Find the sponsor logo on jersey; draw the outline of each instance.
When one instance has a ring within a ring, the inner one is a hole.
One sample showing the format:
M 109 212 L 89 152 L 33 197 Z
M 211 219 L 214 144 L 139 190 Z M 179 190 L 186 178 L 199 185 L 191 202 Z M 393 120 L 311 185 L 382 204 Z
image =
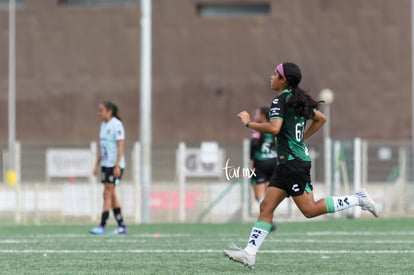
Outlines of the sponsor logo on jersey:
M 274 107 L 270 109 L 270 116 L 280 115 L 279 114 L 280 108 L 278 107 Z
M 273 104 L 277 104 L 279 99 L 277 98 L 276 97 L 273 101 Z

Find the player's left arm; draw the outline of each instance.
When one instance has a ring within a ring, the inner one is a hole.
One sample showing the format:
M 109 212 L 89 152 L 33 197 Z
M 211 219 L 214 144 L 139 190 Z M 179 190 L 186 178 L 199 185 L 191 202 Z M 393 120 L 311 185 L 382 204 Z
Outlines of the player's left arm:
M 117 154 L 117 158 L 115 166 L 119 166 L 123 155 L 124 153 L 124 141 L 123 139 L 121 140 L 117 140 L 117 149 L 118 147 Z
M 114 176 L 116 177 L 120 177 L 121 174 L 120 165 L 121 160 L 124 153 L 124 141 L 123 139 L 121 140 L 117 140 L 117 157 L 114 169 Z
M 326 121 L 327 120 L 324 114 L 321 112 L 317 110 L 318 111 L 315 111 L 311 124 L 307 129 L 304 134 L 304 138 L 305 140 L 307 139 L 317 132 L 323 125 Z
M 121 174 L 120 165 L 124 152 L 124 140 L 125 136 L 124 129 L 122 124 L 119 124 L 117 128 L 115 133 L 116 137 L 117 147 L 117 157 L 114 169 L 114 176 L 116 177 L 120 177 Z

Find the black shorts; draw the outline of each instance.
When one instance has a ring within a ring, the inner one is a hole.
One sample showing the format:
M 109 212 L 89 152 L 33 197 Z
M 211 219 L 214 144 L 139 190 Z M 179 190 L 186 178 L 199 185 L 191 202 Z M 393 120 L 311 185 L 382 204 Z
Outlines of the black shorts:
M 278 166 L 275 172 L 272 176 L 269 186 L 276 187 L 281 189 L 287 192 L 289 196 L 297 196 L 301 195 L 306 191 L 307 193 L 311 193 L 313 189 L 310 176 L 311 162 L 295 159 L 279 165 Z
M 124 169 L 121 169 L 121 173 L 120 177 L 116 178 L 115 178 L 113 174 L 114 170 L 114 167 L 101 167 L 101 182 L 104 183 L 115 183 L 117 179 L 118 180 L 120 181 L 122 177 Z
M 254 160 L 254 169 L 255 174 L 251 179 L 251 183 L 252 185 L 261 184 L 269 181 L 271 178 L 274 171 L 277 166 L 277 158 L 273 159 L 265 160 Z

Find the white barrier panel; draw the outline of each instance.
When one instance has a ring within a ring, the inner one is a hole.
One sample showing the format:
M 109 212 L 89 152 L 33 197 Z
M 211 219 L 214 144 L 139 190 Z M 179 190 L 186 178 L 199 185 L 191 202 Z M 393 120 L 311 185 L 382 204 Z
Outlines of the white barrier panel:
M 221 149 L 217 150 L 215 158 L 216 158 L 214 162 L 207 162 L 203 161 L 203 156 L 202 158 L 203 153 L 200 148 L 186 148 L 185 153 L 184 160 L 185 176 L 190 177 L 221 177 L 223 174 L 223 152 Z
M 46 171 L 47 177 L 90 177 L 92 170 L 91 151 L 88 149 L 48 149 L 46 153 Z

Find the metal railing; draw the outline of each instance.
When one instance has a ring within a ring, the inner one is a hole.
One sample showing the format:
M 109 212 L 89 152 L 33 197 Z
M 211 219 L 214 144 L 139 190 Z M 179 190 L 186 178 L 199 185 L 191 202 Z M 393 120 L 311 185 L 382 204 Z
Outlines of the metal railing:
M 8 186 L 4 179 L 6 155 L 0 153 L 0 216 L 13 218 L 20 222 L 40 222 L 52 219 L 56 221 L 66 222 L 73 219 L 86 219 L 94 223 L 99 216 L 102 201 L 101 197 L 102 187 L 96 179 L 92 182 L 87 178 L 57 178 L 47 179 L 46 174 L 46 150 L 50 148 L 89 148 L 89 144 L 34 144 L 22 143 L 20 147 L 20 182 L 14 187 Z M 151 206 L 151 222 L 225 222 L 231 220 L 245 220 L 254 219 L 258 211 L 258 207 L 252 196 L 250 186 L 239 184 L 241 179 L 228 182 L 224 176 L 217 178 L 188 178 L 184 191 L 180 186 L 177 174 L 177 145 L 153 146 L 151 195 L 148 199 Z M 361 152 L 361 183 L 372 195 L 384 216 L 414 215 L 414 193 L 412 151 L 408 142 L 391 143 L 371 141 L 362 141 Z M 126 151 L 127 168 L 121 185 L 118 189 L 127 219 L 131 222 L 140 222 L 141 203 L 138 162 L 134 154 L 134 144 L 127 144 Z M 332 148 L 332 184 L 337 184 L 336 193 L 353 192 L 354 185 L 355 153 L 354 142 L 349 140 L 334 140 L 332 144 L 339 144 L 336 151 Z M 330 194 L 324 186 L 323 144 L 312 144 L 310 148 L 313 155 L 312 174 L 315 187 L 315 197 L 319 198 Z M 241 144 L 219 145 L 225 153 L 224 159 L 230 158 L 233 165 L 243 167 L 247 152 Z M 289 219 L 302 218 L 301 213 L 287 200 L 278 212 L 280 216 Z M 0 149 L 4 152 L 7 146 L 0 145 Z M 184 208 L 185 215 L 180 215 Z

